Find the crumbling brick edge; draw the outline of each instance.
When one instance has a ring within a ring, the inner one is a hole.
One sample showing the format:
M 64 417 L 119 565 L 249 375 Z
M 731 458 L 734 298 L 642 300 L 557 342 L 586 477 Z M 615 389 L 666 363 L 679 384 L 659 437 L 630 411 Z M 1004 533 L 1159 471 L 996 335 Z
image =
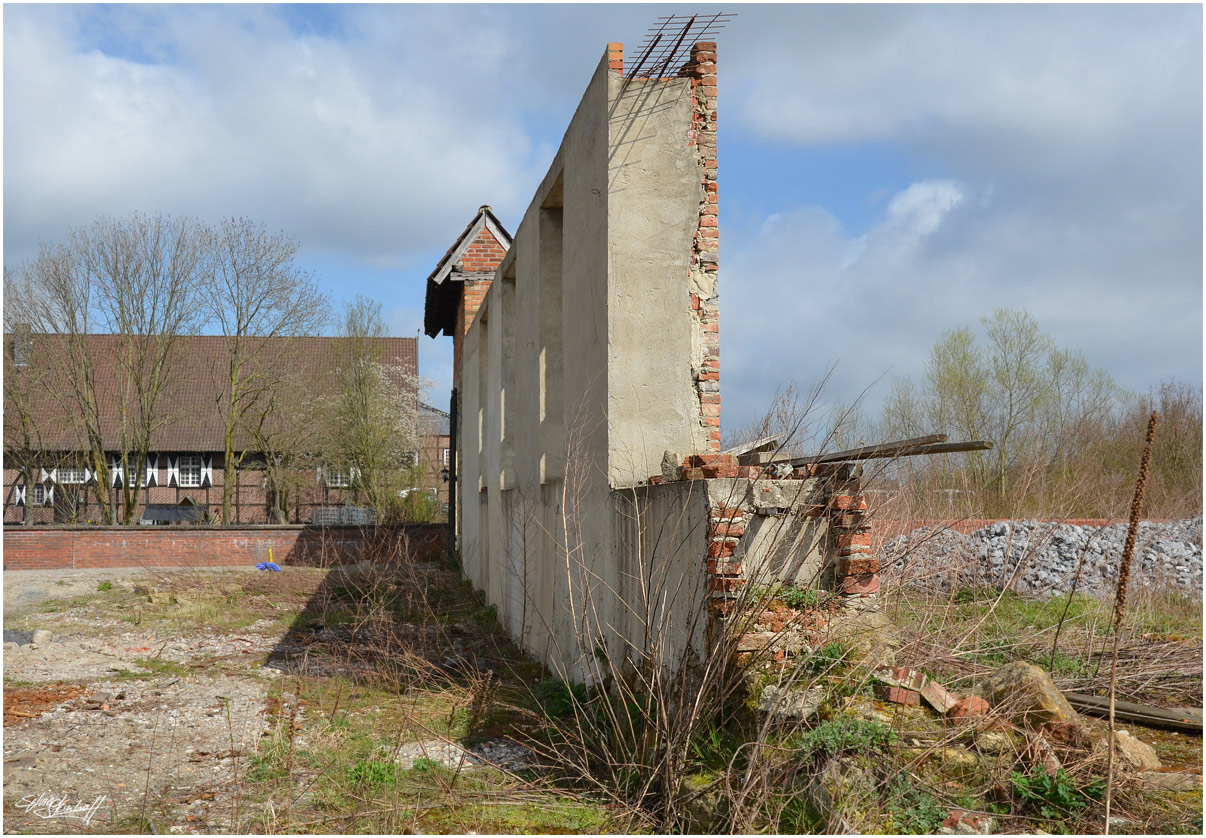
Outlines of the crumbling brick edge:
M 820 610 L 780 608 L 755 615 L 738 614 L 739 605 L 759 606 L 741 594 L 748 581 L 740 545 L 756 509 L 753 492 L 727 494 L 731 501 L 711 506 L 704 559 L 710 616 L 715 620 L 741 621 L 747 635 L 739 639 L 737 649 L 743 654 L 770 648 L 772 660 L 783 661 L 787 655 L 806 650 L 805 634 L 823 631 L 828 619 Z M 823 552 L 826 560 L 818 579 L 818 588 L 832 592 L 837 609 L 855 611 L 876 610 L 881 562 L 872 552 L 872 533 L 867 500 L 861 489 L 861 469 L 854 463 L 810 464 L 794 469 L 786 479 L 820 479 L 819 488 L 799 514 L 827 519 L 827 534 Z M 705 454 L 686 457 L 681 472 L 683 480 L 749 479 L 751 483 L 770 476 L 767 466 L 739 466 L 734 455 Z M 663 474 L 649 477 L 651 486 L 667 482 Z

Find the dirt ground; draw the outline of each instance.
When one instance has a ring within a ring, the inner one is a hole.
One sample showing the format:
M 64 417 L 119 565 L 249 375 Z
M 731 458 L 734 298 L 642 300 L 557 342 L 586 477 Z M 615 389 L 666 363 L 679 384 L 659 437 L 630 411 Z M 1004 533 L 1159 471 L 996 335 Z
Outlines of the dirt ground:
M 29 571 L 4 573 L 5 629 L 51 632 L 51 639 L 20 646 L 4 644 L 4 832 L 139 831 L 138 814 L 151 805 L 166 813 L 173 831 L 222 831 L 234 812 L 238 774 L 266 728 L 264 711 L 268 685 L 282 672 L 263 665 L 289 628 L 269 615 L 242 626 L 237 618 L 229 629 L 182 630 L 181 622 L 162 618 L 189 605 L 171 597 L 172 572 L 111 571 Z M 295 571 L 316 586 L 321 571 Z
M 279 573 L 236 570 L 9 572 L 4 573 L 4 832 L 215 833 L 340 831 L 365 833 L 502 831 L 515 832 L 600 832 L 609 815 L 601 805 L 581 805 L 563 793 L 538 790 L 516 774 L 527 770 L 531 752 L 510 739 L 513 715 L 496 698 L 545 676 L 501 635 L 492 609 L 485 608 L 452 570 L 440 564 L 411 561 L 328 570 L 290 567 Z M 481 711 L 474 715 L 474 695 L 481 694 Z

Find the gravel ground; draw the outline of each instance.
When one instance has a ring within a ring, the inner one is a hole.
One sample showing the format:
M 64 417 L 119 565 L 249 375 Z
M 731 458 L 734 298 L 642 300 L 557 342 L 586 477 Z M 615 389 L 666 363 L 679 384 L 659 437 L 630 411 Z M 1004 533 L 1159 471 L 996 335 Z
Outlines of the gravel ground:
M 108 580 L 127 595 L 134 586 L 154 587 L 160 575 L 107 570 L 82 572 L 30 571 L 5 573 L 5 623 L 20 626 L 5 635 L 23 643 L 5 642 L 4 809 L 4 832 L 85 832 L 138 829 L 130 818 L 144 808 L 155 813 L 170 812 L 169 822 L 179 824 L 178 831 L 224 831 L 230 829 L 237 773 L 244 771 L 265 727 L 264 710 L 269 682 L 277 673 L 261 666 L 285 630 L 277 620 L 263 620 L 230 635 L 212 631 L 177 632 L 132 626 L 130 621 L 65 604 L 50 612 L 51 603 L 97 593 L 98 581 Z
M 142 583 L 149 586 L 169 579 L 175 574 L 185 570 L 191 574 L 220 574 L 256 572 L 254 568 L 215 567 L 211 568 L 167 568 L 155 569 L 133 568 L 39 570 L 3 570 L 4 585 L 3 606 L 6 614 L 53 599 L 68 599 L 96 592 L 98 583 L 108 581 L 118 584 Z
M 968 534 L 923 528 L 888 542 L 883 551 L 885 580 L 934 585 L 942 589 L 972 585 L 1007 586 L 1020 593 L 1047 596 L 1067 592 L 1075 582 L 1077 591 L 1092 595 L 1112 592 L 1127 531 L 1126 523 L 1097 528 L 1028 521 L 998 522 Z M 1201 597 L 1203 581 L 1202 516 L 1170 523 L 1141 522 L 1137 536 L 1131 584 L 1170 587 Z
M 308 644 L 337 639 L 343 627 L 291 632 L 292 617 L 318 588 L 338 584 L 320 571 L 302 570 L 280 579 L 283 602 L 276 610 L 245 612 L 238 629 L 190 628 L 190 609 L 207 607 L 208 579 L 146 570 L 12 571 L 4 573 L 4 832 L 140 832 L 139 814 L 146 812 L 157 827 L 176 833 L 224 833 L 246 823 L 247 811 L 240 812 L 240 777 L 248 770 L 269 724 L 269 690 L 274 680 L 304 664 L 309 675 L 321 675 L 324 664 L 303 654 Z M 432 740 L 403 744 L 397 758 L 404 767 L 423 757 L 476 770 L 490 763 L 514 772 L 529 766 L 530 752 L 514 743 L 498 738 L 466 749 L 456 744 Z M 233 589 L 246 585 L 239 577 L 214 579 L 214 589 Z M 411 647 L 423 648 L 420 638 L 407 638 Z M 224 568 L 213 573 L 245 573 Z M 335 661 L 333 674 L 345 669 Z

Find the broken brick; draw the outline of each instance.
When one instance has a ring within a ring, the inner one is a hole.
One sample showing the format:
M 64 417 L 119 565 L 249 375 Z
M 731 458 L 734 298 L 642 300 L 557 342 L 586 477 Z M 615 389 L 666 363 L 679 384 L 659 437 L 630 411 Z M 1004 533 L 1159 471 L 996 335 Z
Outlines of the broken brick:
M 951 710 L 958 703 L 959 698 L 945 689 L 942 685 L 934 681 L 928 681 L 920 690 L 921 696 L 938 712 L 944 714 Z
M 694 454 L 685 458 L 684 463 L 684 467 L 699 467 L 723 465 L 736 465 L 736 460 L 734 456 L 730 454 Z
M 723 540 L 717 540 L 709 543 L 707 550 L 707 557 L 711 559 L 726 558 L 732 556 L 733 552 L 733 545 L 727 543 Z
M 865 574 L 855 576 L 847 576 L 841 579 L 839 589 L 843 594 L 850 595 L 871 594 L 879 591 L 879 574 Z
M 708 533 L 709 537 L 715 538 L 720 537 L 730 537 L 739 538 L 745 533 L 745 523 L 741 521 L 712 524 L 709 526 Z
M 906 667 L 890 666 L 892 667 L 881 667 L 874 672 L 874 678 L 890 686 L 895 686 L 911 690 L 921 690 L 928 680 L 927 676 L 923 673 Z
M 875 558 L 841 558 L 838 563 L 839 573 L 840 576 L 858 576 L 866 574 L 878 573 L 881 569 L 881 563 L 879 559 Z
M 876 685 L 876 693 L 881 699 L 892 703 L 909 706 L 916 706 L 920 705 L 920 693 L 917 691 L 894 686 L 886 685 Z
M 948 718 L 954 721 L 962 721 L 987 715 L 991 708 L 987 701 L 982 697 L 972 695 L 959 700 L 946 714 Z

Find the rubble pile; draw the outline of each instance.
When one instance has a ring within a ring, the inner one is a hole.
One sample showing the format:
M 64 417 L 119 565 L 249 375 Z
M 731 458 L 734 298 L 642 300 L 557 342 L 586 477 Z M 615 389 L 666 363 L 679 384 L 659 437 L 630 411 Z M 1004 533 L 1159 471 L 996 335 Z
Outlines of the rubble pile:
M 922 528 L 889 541 L 883 548 L 883 572 L 899 583 L 929 585 L 943 590 L 982 585 L 1008 588 L 1019 593 L 1041 596 L 1059 595 L 1072 589 L 1092 596 L 1112 592 L 1127 533 L 1127 523 L 1096 527 L 1025 520 L 997 522 L 967 534 L 940 528 Z M 1174 522 L 1140 522 L 1132 571 L 1132 584 L 1171 587 L 1200 597 L 1203 583 L 1202 540 L 1202 516 Z

